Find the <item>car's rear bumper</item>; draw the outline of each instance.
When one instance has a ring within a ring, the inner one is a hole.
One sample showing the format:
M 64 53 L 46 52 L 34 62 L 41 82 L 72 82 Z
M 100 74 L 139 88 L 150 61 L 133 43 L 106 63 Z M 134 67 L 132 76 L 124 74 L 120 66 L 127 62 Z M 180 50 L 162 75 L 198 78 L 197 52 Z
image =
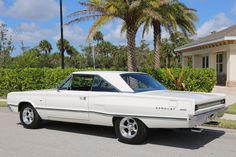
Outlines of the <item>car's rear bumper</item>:
M 208 122 L 213 121 L 217 119 L 219 114 L 224 112 L 227 108 L 225 106 L 221 106 L 223 107 L 220 107 L 216 109 L 205 112 L 202 112 L 190 117 L 189 120 L 189 127 L 192 128 L 203 124 Z

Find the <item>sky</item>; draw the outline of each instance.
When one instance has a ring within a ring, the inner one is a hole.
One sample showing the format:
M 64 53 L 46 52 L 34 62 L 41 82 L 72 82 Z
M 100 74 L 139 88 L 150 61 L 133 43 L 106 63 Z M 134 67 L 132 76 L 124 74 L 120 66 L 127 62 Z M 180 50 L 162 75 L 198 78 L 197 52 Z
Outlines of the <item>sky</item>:
M 19 55 L 21 52 L 21 44 L 23 41 L 24 45 L 31 48 L 37 45 L 40 41 L 45 39 L 51 42 L 54 48 L 54 51 L 58 51 L 55 45 L 56 41 L 60 38 L 60 30 L 59 26 L 60 22 L 59 11 L 59 0 L 0 0 L 0 23 L 5 23 L 9 28 L 9 32 L 13 35 L 14 49 L 13 56 Z M 179 0 L 190 8 L 197 10 L 197 14 L 200 19 L 196 22 L 197 34 L 194 38 L 204 37 L 213 31 L 219 31 L 232 25 L 236 24 L 236 0 Z M 70 41 L 71 44 L 78 48 L 87 44 L 86 39 L 89 28 L 93 21 L 88 21 L 64 27 L 64 35 L 66 39 Z M 117 20 L 113 20 L 101 28 L 101 30 L 104 35 L 104 39 L 118 45 L 122 45 L 126 44 L 125 34 L 120 35 L 121 21 Z M 78 0 L 63 0 L 64 22 L 68 22 L 71 18 L 67 18 L 69 14 L 81 9 Z M 151 30 L 149 32 L 144 38 L 151 46 L 152 44 L 153 37 Z M 141 30 L 139 30 L 136 40 L 138 45 L 142 39 L 141 34 Z M 167 33 L 163 30 L 162 37 L 168 37 Z

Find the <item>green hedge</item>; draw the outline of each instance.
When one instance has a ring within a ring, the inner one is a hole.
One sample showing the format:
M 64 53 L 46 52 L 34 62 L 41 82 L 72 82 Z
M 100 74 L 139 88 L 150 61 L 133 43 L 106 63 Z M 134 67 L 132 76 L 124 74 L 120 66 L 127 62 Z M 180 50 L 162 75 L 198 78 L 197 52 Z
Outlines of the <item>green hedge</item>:
M 216 75 L 215 70 L 210 68 L 206 69 L 198 68 L 200 69 L 194 68 L 195 69 L 189 68 L 182 68 L 184 69 L 178 68 L 174 68 L 176 69 L 169 69 L 173 75 L 174 79 L 168 74 L 167 69 L 145 69 L 141 70 L 151 75 L 160 82 L 165 85 L 168 89 L 172 89 L 175 90 L 176 88 L 176 80 L 178 79 L 181 72 L 183 73 L 183 79 L 182 83 L 184 83 L 187 91 L 204 92 L 211 92 L 214 87 L 214 86 L 216 83 Z
M 38 68 L 26 68 L 24 69 L 0 69 L 0 96 L 4 96 L 8 93 L 12 91 L 25 91 L 29 90 L 46 89 L 56 87 L 56 85 L 62 81 L 64 78 L 72 72 L 77 70 L 75 69 L 68 69 L 62 70 L 58 68 L 58 69 Z
M 58 68 L 57 69 L 41 68 L 9 69 L 0 68 L 0 96 L 6 96 L 8 92 L 17 91 L 23 91 L 30 90 L 45 89 L 57 87 L 55 86 L 60 83 L 73 71 L 91 70 L 93 69 L 83 69 L 77 70 L 79 69 L 70 68 L 62 70 Z M 209 92 L 213 89 L 216 81 L 215 72 L 213 69 L 170 69 L 170 70 L 176 79 L 183 70 L 183 82 L 186 86 L 186 90 L 190 91 L 194 91 Z M 143 69 L 141 70 L 148 73 L 165 85 L 168 89 L 175 89 L 175 81 L 171 77 L 171 76 L 167 74 L 167 69 L 157 69 L 159 70 L 151 69 Z

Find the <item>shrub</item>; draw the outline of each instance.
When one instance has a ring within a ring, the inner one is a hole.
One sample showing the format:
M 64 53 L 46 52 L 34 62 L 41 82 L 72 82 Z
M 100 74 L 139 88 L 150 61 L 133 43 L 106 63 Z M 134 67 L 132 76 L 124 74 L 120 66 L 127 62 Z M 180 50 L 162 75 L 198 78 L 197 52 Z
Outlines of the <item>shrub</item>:
M 62 81 L 64 78 L 72 72 L 77 70 L 75 69 L 68 69 L 62 70 L 60 69 L 38 68 L 10 69 L 4 69 L 0 68 L 0 96 L 4 96 L 8 93 L 12 91 L 22 91 L 31 90 L 44 89 L 56 87 L 56 85 Z
M 33 90 L 54 88 L 66 78 L 71 72 L 75 71 L 94 70 L 89 68 L 85 69 L 79 69 L 69 68 L 62 70 L 58 68 L 54 69 L 46 68 L 30 68 L 8 69 L 0 68 L 0 96 L 6 96 L 8 92 L 17 91 L 22 91 Z M 176 88 L 176 80 L 172 78 L 178 78 L 182 72 L 181 81 L 185 86 L 186 90 L 190 91 L 205 92 L 210 92 L 213 88 L 216 82 L 215 72 L 214 69 L 192 69 L 188 68 L 184 69 L 151 69 L 145 69 L 139 70 L 148 73 L 160 82 L 170 89 L 176 89 L 183 90 L 183 88 Z M 96 69 L 99 70 L 106 70 L 104 69 Z M 171 75 L 169 74 L 171 71 Z
M 155 69 L 149 68 L 151 69 L 143 69 L 140 71 L 146 72 L 153 76 L 156 79 L 163 84 L 169 89 L 177 90 L 175 89 L 183 90 L 199 92 L 211 92 L 216 82 L 216 75 L 215 70 L 210 68 L 206 69 L 198 69 L 186 68 L 180 69 L 182 68 L 168 69 Z M 180 79 L 178 78 L 183 74 L 181 81 L 184 85 L 186 87 L 182 88 L 176 87 L 176 79 Z M 168 71 L 170 71 L 173 76 L 173 77 L 170 75 Z M 175 79 L 172 78 L 174 77 Z

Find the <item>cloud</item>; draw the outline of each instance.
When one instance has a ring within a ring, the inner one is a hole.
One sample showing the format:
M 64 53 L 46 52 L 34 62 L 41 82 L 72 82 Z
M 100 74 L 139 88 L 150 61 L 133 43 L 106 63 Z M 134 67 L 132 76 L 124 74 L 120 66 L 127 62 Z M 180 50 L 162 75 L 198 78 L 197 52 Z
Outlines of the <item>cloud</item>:
M 5 23 L 4 22 L 4 21 L 0 19 L 0 25 Z
M 4 13 L 5 9 L 4 1 L 2 0 L 0 0 L 0 11 L 1 9 L 0 15 L 2 15 Z
M 22 41 L 28 43 L 37 43 L 41 40 L 45 39 L 49 39 L 49 37 L 54 35 L 55 34 L 54 29 L 50 29 L 44 28 L 39 27 L 37 24 L 33 23 L 22 23 L 14 30 L 14 34 L 13 38 L 15 42 L 20 42 Z
M 232 14 L 236 15 L 236 4 L 232 7 L 231 12 Z
M 60 30 L 59 25 L 57 25 L 53 28 L 43 28 L 38 25 L 35 23 L 21 23 L 15 30 L 15 40 L 17 41 L 21 41 L 35 43 L 39 42 L 41 40 L 45 39 L 57 41 L 59 38 L 60 40 Z M 78 26 L 68 26 L 64 27 L 64 38 L 70 41 L 78 44 L 80 40 L 81 41 L 85 41 L 85 35 L 83 34 L 83 30 Z
M 60 38 L 60 30 L 59 25 L 55 25 L 54 27 L 50 28 L 43 28 L 36 24 L 37 23 L 31 22 L 33 23 L 21 23 L 20 25 L 13 29 L 10 27 L 8 27 L 9 33 L 12 35 L 14 44 L 19 46 L 19 43 L 24 42 L 24 44 L 29 46 L 32 47 L 37 45 L 40 41 L 45 39 L 49 41 L 55 46 L 56 41 Z M 68 40 L 71 44 L 75 46 L 79 46 L 79 44 L 84 44 L 86 40 L 86 36 L 83 31 L 79 26 L 66 26 L 64 29 L 64 38 Z M 0 23 L 4 23 L 5 22 L 0 19 Z
M 148 32 L 148 33 L 145 34 L 144 39 L 145 40 L 150 43 L 154 42 L 153 41 L 153 35 L 154 37 L 153 32 L 153 28 L 151 27 Z M 168 32 L 165 32 L 167 31 L 163 28 L 165 27 L 162 27 L 161 37 L 162 39 L 165 38 L 169 38 L 169 36 Z M 143 27 L 142 29 L 141 27 L 140 32 L 138 32 L 139 36 L 139 40 L 140 39 L 142 38 L 141 33 L 142 35 Z
M 104 31 L 107 32 L 104 37 L 104 40 L 109 41 L 113 43 L 123 45 L 127 42 L 126 37 L 126 33 L 122 33 L 121 35 L 121 29 L 122 25 L 121 22 L 116 22 L 118 23 L 113 23 L 113 24 L 111 23 L 107 25 L 104 27 Z
M 9 6 L 8 7 L 5 5 L 3 0 L 0 0 L 0 8 L 1 12 L 0 15 L 3 16 L 18 18 L 20 18 L 32 20 L 48 20 L 53 18 L 54 17 L 59 15 L 59 4 L 55 1 L 57 0 L 14 0 L 12 4 Z
M 127 45 L 126 33 L 125 32 L 121 34 L 121 32 L 120 31 L 122 26 L 122 22 L 120 20 L 119 22 L 115 22 L 111 23 L 108 24 L 103 27 L 102 31 L 106 32 L 104 36 L 104 40 L 112 42 L 113 44 L 120 45 Z M 136 46 L 139 46 L 141 42 L 141 40 L 145 40 L 148 45 L 149 43 L 149 48 L 153 49 L 153 29 L 154 28 L 150 27 L 149 32 L 145 34 L 144 38 L 142 38 L 142 36 L 143 26 L 141 26 L 136 35 Z M 164 28 L 162 28 L 162 38 L 169 38 L 169 34 L 166 32 Z
M 210 20 L 209 20 L 202 24 L 202 26 L 200 26 L 197 30 L 197 36 L 198 38 L 201 37 L 205 36 L 209 34 L 213 31 L 219 31 L 228 27 L 232 25 L 233 25 L 233 23 L 230 19 L 226 17 L 225 13 L 220 13 L 218 14 Z
M 86 40 L 86 34 L 84 34 L 84 32 L 82 28 L 77 25 L 68 25 L 70 26 L 65 26 L 64 29 L 64 38 L 68 40 L 72 45 L 81 45 L 85 44 Z M 56 30 L 58 30 L 54 36 L 52 37 L 55 42 L 61 38 L 60 33 L 60 29 L 58 24 L 55 29 Z

